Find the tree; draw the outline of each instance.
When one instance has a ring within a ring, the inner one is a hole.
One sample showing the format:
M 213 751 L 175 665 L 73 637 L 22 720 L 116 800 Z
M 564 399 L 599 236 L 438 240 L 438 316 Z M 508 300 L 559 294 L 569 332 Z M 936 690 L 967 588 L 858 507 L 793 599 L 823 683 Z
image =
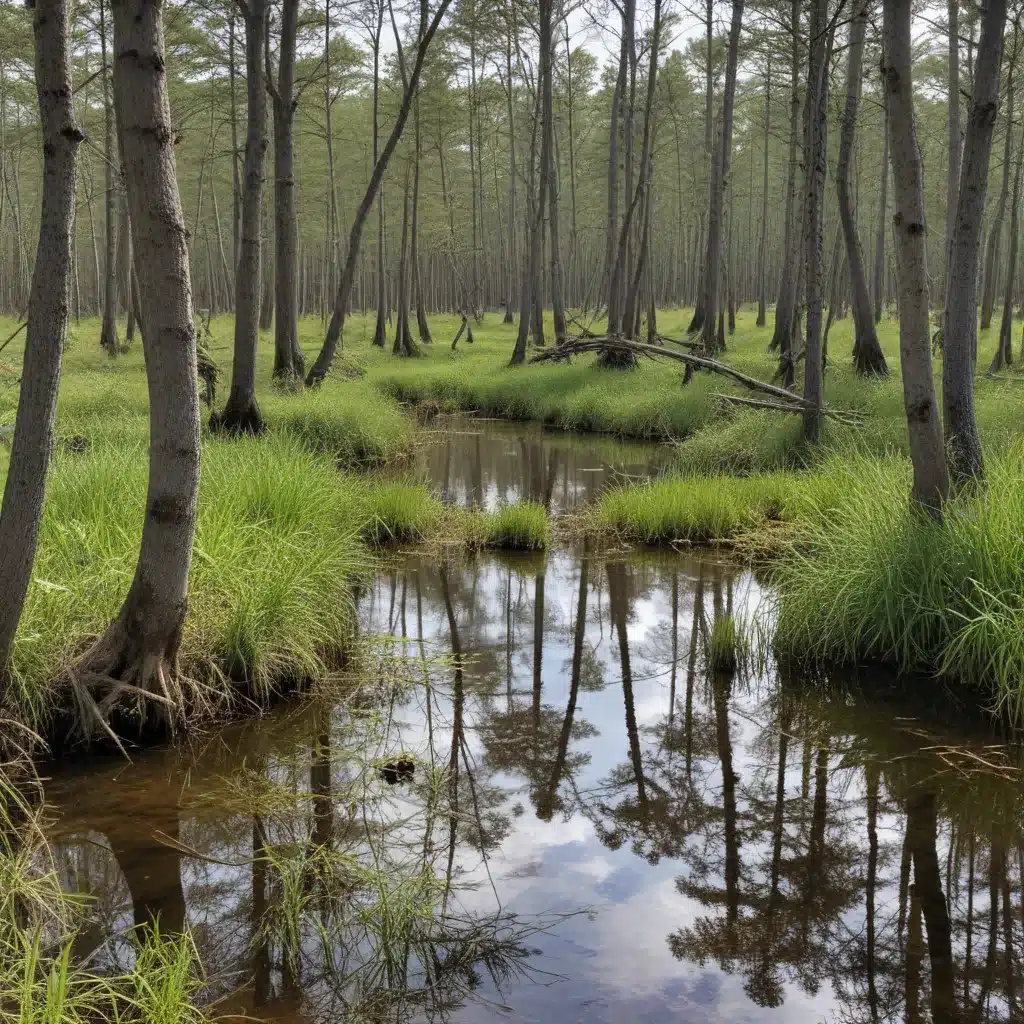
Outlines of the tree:
M 104 125 L 104 212 L 105 244 L 103 314 L 101 328 L 100 344 L 112 358 L 120 353 L 120 345 L 117 329 L 117 274 L 115 212 L 117 197 L 116 180 L 114 107 L 110 93 L 110 64 L 108 56 L 107 0 L 99 0 L 99 23 L 101 74 L 103 85 Z
M 869 0 L 857 0 L 849 28 L 846 105 L 843 114 L 840 145 L 836 174 L 838 199 L 852 293 L 851 301 L 855 330 L 853 360 L 855 369 L 862 374 L 888 374 L 888 368 L 876 333 L 850 185 L 850 173 L 856 134 L 857 115 L 861 88 L 862 65 Z
M 991 145 L 999 107 L 1000 70 L 1006 10 L 1006 0 L 990 0 L 984 8 L 971 103 L 967 123 L 955 221 L 949 249 L 950 264 L 946 302 L 946 327 L 943 348 L 943 422 L 952 479 L 957 486 L 984 477 L 984 463 L 974 408 L 974 374 L 977 352 L 978 267 L 986 199 Z
M 416 52 L 408 84 L 404 91 L 395 124 L 382 152 L 375 162 L 372 174 L 350 230 L 348 250 L 325 339 L 320 352 L 306 379 L 307 388 L 321 383 L 330 370 L 341 335 L 354 281 L 363 227 L 391 157 L 404 129 L 418 85 L 423 64 L 431 42 L 452 0 L 442 0 L 429 22 L 427 0 L 421 0 Z
M 70 305 L 70 274 L 75 201 L 76 153 L 85 136 L 76 119 L 73 103 L 67 0 L 35 0 L 33 18 L 35 46 L 35 79 L 42 133 L 43 186 L 38 245 L 29 300 L 28 322 L 18 407 L 0 517 L 0 577 L 5 581 L 0 596 L 0 691 L 2 695 L 10 651 L 30 581 L 44 501 L 44 492 L 51 447 L 62 356 Z
M 298 342 L 297 274 L 298 244 L 294 164 L 294 119 L 298 101 L 295 85 L 296 44 L 299 0 L 282 0 L 277 79 L 275 84 L 270 61 L 268 36 L 266 83 L 271 95 L 274 121 L 275 286 L 275 344 L 274 377 L 284 380 L 301 380 L 305 372 L 305 360 Z
M 912 73 L 911 0 L 883 0 L 883 62 L 890 156 L 892 161 L 894 204 L 893 226 L 897 245 L 901 367 L 913 473 L 912 502 L 938 515 L 950 488 L 931 364 L 922 161 L 915 126 Z
M 828 69 L 835 25 L 829 25 L 827 0 L 815 0 L 811 8 L 807 91 L 805 113 L 804 166 L 805 170 L 804 221 L 804 262 L 806 278 L 806 323 L 803 432 L 805 440 L 814 441 L 819 438 L 823 417 L 824 341 L 822 331 L 823 297 L 822 257 L 824 221 L 823 198 L 827 164 L 827 123 Z
M 196 516 L 200 461 L 198 392 L 196 385 L 196 341 L 185 225 L 175 177 L 174 133 L 168 100 L 162 0 L 114 0 L 114 94 L 145 325 L 143 340 L 149 386 L 150 414 L 149 478 L 139 557 L 131 587 L 118 615 L 73 671 L 85 699 L 87 690 L 97 686 L 125 699 L 144 717 L 149 693 L 159 705 L 164 716 L 172 720 L 181 700 L 184 683 L 176 661 L 187 604 L 188 581 Z M 93 730 L 91 719 L 82 728 Z
M 255 384 L 262 277 L 262 241 L 263 167 L 268 143 L 266 129 L 266 93 L 264 85 L 264 52 L 267 23 L 267 0 L 244 0 L 242 11 L 246 27 L 247 124 L 242 193 L 240 200 L 241 216 L 235 275 L 234 351 L 231 388 L 226 405 L 222 412 L 211 417 L 210 427 L 234 433 L 262 434 L 265 424 L 256 399 Z
M 733 112 L 738 63 L 738 53 L 744 3 L 740 0 L 732 0 L 732 10 L 722 104 L 719 116 L 719 136 L 714 147 L 711 176 L 703 303 L 705 317 L 702 329 L 702 349 L 709 354 L 719 347 L 714 335 L 716 316 L 722 296 L 720 290 L 725 200 L 732 154 Z

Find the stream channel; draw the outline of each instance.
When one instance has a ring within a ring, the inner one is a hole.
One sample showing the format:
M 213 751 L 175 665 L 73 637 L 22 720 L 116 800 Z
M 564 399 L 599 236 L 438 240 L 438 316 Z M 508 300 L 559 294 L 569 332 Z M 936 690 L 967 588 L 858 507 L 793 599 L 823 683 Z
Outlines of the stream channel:
M 601 553 L 563 548 L 543 555 L 395 556 L 358 597 L 357 669 L 338 678 L 331 702 L 287 704 L 272 713 L 124 760 L 92 759 L 48 768 L 48 828 L 64 885 L 93 897 L 76 955 L 111 968 L 131 963 L 130 927 L 158 915 L 165 931 L 190 926 L 217 1013 L 286 1022 L 381 1021 L 981 1021 L 1018 1019 L 1024 973 L 1022 789 L 1017 751 L 929 681 L 903 683 L 873 671 L 804 679 L 776 663 L 751 623 L 771 597 L 754 573 L 714 553 Z M 570 510 L 616 478 L 649 476 L 665 461 L 656 447 L 547 434 L 537 427 L 457 420 L 435 430 L 417 468 L 451 501 L 495 505 L 525 495 Z M 741 636 L 735 669 L 712 667 L 711 633 L 731 615 Z

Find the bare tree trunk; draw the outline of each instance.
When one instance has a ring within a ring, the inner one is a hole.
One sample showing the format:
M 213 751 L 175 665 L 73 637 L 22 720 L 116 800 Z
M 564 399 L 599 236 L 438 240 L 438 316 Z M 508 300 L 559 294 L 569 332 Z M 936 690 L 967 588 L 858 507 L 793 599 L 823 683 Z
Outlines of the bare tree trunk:
M 827 170 L 827 127 L 828 69 L 834 28 L 829 30 L 827 0 L 815 0 L 811 9 L 804 154 L 805 174 L 804 251 L 806 299 L 806 320 L 803 433 L 806 441 L 815 441 L 819 438 L 823 419 L 824 398 L 823 389 L 824 359 L 822 327 L 823 297 L 822 263 L 824 212 L 824 187 Z
M 875 253 L 873 269 L 873 288 L 874 320 L 877 325 L 882 320 L 885 284 L 885 248 L 888 181 L 889 177 L 889 138 L 887 92 L 884 79 L 882 83 L 883 128 L 884 136 L 880 186 L 879 213 L 875 245 Z
M 555 156 L 553 89 L 553 65 L 555 56 L 552 17 L 549 11 L 546 27 L 546 41 L 542 30 L 541 46 L 547 45 L 548 55 L 545 74 L 541 84 L 543 96 L 542 102 L 543 130 L 542 159 L 547 162 L 548 214 L 548 224 L 550 232 L 550 253 L 551 297 L 553 313 L 553 324 L 556 344 L 565 343 L 567 333 L 564 300 L 563 268 L 561 258 L 558 194 L 559 188 Z
M 118 188 L 115 172 L 114 106 L 111 97 L 107 33 L 106 0 L 99 0 L 99 19 L 103 88 L 104 118 L 104 205 L 105 241 L 104 296 L 100 343 L 111 357 L 117 356 L 121 350 L 117 329 L 117 273 L 115 215 L 115 206 Z
M 1006 0 L 989 0 L 983 12 L 974 86 L 965 136 L 964 154 L 954 228 L 949 249 L 950 265 L 946 303 L 946 326 L 943 350 L 943 417 L 950 472 L 955 485 L 984 477 L 984 463 L 974 408 L 974 373 L 977 354 L 978 263 L 987 189 L 990 152 L 998 108 L 1003 31 L 1006 17 Z
M 955 220 L 959 186 L 962 155 L 962 144 L 960 124 L 959 12 L 960 0 L 947 0 L 948 28 L 948 87 L 947 94 L 948 158 L 947 167 L 945 257 L 943 272 L 944 291 L 943 298 L 948 310 L 949 279 L 952 268 L 951 246 L 955 228 Z
M 1015 73 L 1019 36 L 1018 25 L 1015 20 L 1014 29 L 1014 41 L 1007 71 L 1005 134 L 1002 181 L 995 215 L 986 248 L 982 292 L 981 329 L 986 330 L 990 327 L 994 306 L 1001 255 L 1002 230 L 1006 206 L 1009 197 L 1012 155 L 1012 143 L 1014 119 Z
M 423 63 L 430 44 L 452 0 L 441 0 L 428 25 L 426 0 L 421 0 L 419 32 L 415 59 L 408 83 L 405 87 L 395 124 L 380 156 L 376 162 L 364 195 L 356 214 L 350 232 L 346 261 L 339 284 L 333 312 L 322 348 L 306 379 L 306 386 L 315 386 L 325 378 L 330 369 L 342 332 L 355 275 L 363 227 L 391 157 L 404 129 L 418 85 Z
M 409 325 L 409 264 L 408 260 L 410 201 L 410 168 L 407 160 L 403 193 L 403 211 L 397 303 L 396 332 L 393 348 L 393 355 L 409 357 L 418 356 L 419 352 L 413 341 Z
M 296 107 L 294 91 L 296 41 L 298 26 L 298 0 L 282 0 L 277 82 L 273 85 L 268 58 L 267 77 L 273 102 L 274 121 L 275 223 L 275 340 L 274 377 L 285 380 L 301 380 L 305 372 L 305 360 L 298 342 L 297 271 L 298 238 L 294 168 L 294 118 Z
M 234 344 L 231 390 L 223 412 L 211 416 L 210 427 L 234 433 L 261 434 L 266 427 L 256 397 L 256 355 L 258 346 L 262 272 L 261 218 L 263 203 L 263 169 L 268 144 L 266 126 L 267 103 L 264 76 L 265 34 L 267 30 L 267 0 L 246 0 L 244 15 L 246 35 L 247 123 L 242 192 L 240 197 L 241 221 L 235 268 L 235 303 Z
M 715 336 L 716 318 L 721 298 L 721 272 L 725 198 L 730 169 L 732 150 L 733 111 L 738 61 L 738 50 L 744 4 L 743 0 L 732 0 L 732 15 L 729 36 L 719 134 L 713 155 L 708 224 L 708 238 L 704 271 L 704 295 L 703 304 L 705 317 L 702 332 L 702 349 L 709 354 L 719 348 Z
M 950 488 L 931 363 L 923 176 L 923 170 L 914 117 L 912 73 L 911 0 L 884 0 L 884 71 L 894 191 L 894 233 L 897 240 L 901 367 L 913 473 L 912 501 L 935 514 L 939 513 Z
M 418 93 L 415 102 L 415 141 L 413 190 L 411 218 L 411 271 L 419 341 L 424 344 L 433 343 L 424 302 L 418 243 L 419 239 L 419 202 L 422 150 Z
M 769 348 L 779 352 L 779 375 L 785 387 L 792 387 L 795 379 L 795 370 L 792 345 L 794 320 L 797 302 L 797 278 L 800 261 L 799 256 L 796 193 L 796 180 L 799 143 L 800 91 L 800 0 L 791 0 L 791 30 L 792 34 L 789 148 L 783 253 L 783 264 L 776 304 L 773 335 Z
M 172 722 L 180 705 L 182 688 L 176 661 L 186 609 L 199 480 L 200 423 L 196 377 L 196 341 L 184 219 L 178 195 L 173 148 L 175 134 L 168 101 L 161 0 L 115 0 L 113 7 L 114 35 L 114 92 L 145 319 L 144 343 L 150 399 L 150 453 L 148 490 L 139 557 L 132 586 L 116 620 L 85 655 L 77 673 L 82 688 L 114 686 L 121 680 L 172 702 L 159 706 Z M 121 696 L 143 716 L 138 690 Z
M 855 330 L 853 353 L 854 369 L 861 374 L 888 374 L 888 368 L 876 333 L 850 186 L 851 165 L 856 138 L 856 125 L 861 86 L 862 65 L 868 9 L 868 0 L 858 0 L 849 28 L 846 105 L 843 116 L 836 176 L 839 207 L 852 293 L 851 300 Z
M 33 16 L 35 47 L 35 78 L 43 143 L 42 194 L 39 237 L 28 308 L 28 321 L 17 413 L 0 518 L 0 618 L 0 698 L 4 692 L 11 647 L 29 585 L 42 515 L 63 349 L 66 335 L 70 302 L 70 272 L 76 184 L 76 150 L 85 137 L 75 117 L 72 94 L 70 41 L 67 0 L 35 0 Z
M 509 365 L 520 365 L 525 361 L 526 349 L 530 328 L 531 315 L 539 299 L 537 288 L 543 249 L 542 233 L 543 211 L 546 192 L 546 168 L 543 160 L 540 161 L 539 175 L 537 175 L 536 141 L 541 113 L 541 89 L 538 81 L 531 141 L 529 167 L 528 209 L 530 216 L 528 236 L 528 247 L 526 251 L 520 297 L 520 314 L 517 331 L 517 338 Z M 539 79 L 543 77 L 543 67 L 547 59 L 542 48 L 541 54 Z M 543 22 L 545 6 L 550 17 L 550 0 L 545 0 L 540 17 Z M 533 185 L 535 174 L 539 177 L 539 184 Z
M 236 271 L 240 253 L 242 208 L 242 187 L 239 168 L 238 122 L 237 111 L 235 43 L 236 37 L 236 7 L 234 3 L 230 4 L 229 22 L 229 45 L 228 49 L 230 94 L 230 112 L 232 155 L 232 267 Z
M 758 291 L 758 310 L 756 326 L 763 328 L 766 324 L 766 276 L 765 269 L 767 245 L 768 223 L 769 155 L 769 142 L 771 103 L 771 55 L 768 54 L 765 76 L 765 95 L 763 137 L 763 170 L 761 220 L 761 226 L 758 250 L 757 281 Z
M 506 87 L 509 166 L 508 215 L 508 265 L 507 284 L 508 288 L 503 323 L 510 324 L 514 322 L 512 310 L 514 302 L 517 261 L 516 232 L 517 209 L 516 198 L 516 166 L 514 100 L 512 69 L 512 37 L 516 24 L 510 19 L 506 36 Z M 509 3 L 509 8 L 514 16 L 514 3 Z
M 996 372 L 1012 363 L 1013 301 L 1015 288 L 1019 242 L 1019 216 L 1022 164 L 1024 160 L 1024 135 L 1017 147 L 1016 165 L 1014 173 L 1007 273 L 999 337 L 996 353 L 990 367 L 989 372 Z

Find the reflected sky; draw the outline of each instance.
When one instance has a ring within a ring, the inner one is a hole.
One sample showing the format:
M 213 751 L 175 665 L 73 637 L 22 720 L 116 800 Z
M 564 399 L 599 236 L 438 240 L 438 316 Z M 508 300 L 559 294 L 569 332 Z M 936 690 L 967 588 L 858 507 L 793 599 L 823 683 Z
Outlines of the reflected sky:
M 450 561 L 407 559 L 380 575 L 360 597 L 362 653 L 332 704 L 288 708 L 173 749 L 57 772 L 48 786 L 53 837 L 66 886 L 96 895 L 80 954 L 101 963 L 131 957 L 125 930 L 157 913 L 172 927 L 187 919 L 210 972 L 210 993 L 231 1010 L 286 1021 L 451 1019 L 646 1021 L 984 1021 L 1013 1019 L 1019 1011 L 1024 867 L 1019 774 L 1013 750 L 949 703 L 924 705 L 899 689 L 879 696 L 875 678 L 797 679 L 759 646 L 752 618 L 767 596 L 755 576 L 723 560 L 672 555 L 615 557 L 567 551 L 538 557 L 483 555 Z

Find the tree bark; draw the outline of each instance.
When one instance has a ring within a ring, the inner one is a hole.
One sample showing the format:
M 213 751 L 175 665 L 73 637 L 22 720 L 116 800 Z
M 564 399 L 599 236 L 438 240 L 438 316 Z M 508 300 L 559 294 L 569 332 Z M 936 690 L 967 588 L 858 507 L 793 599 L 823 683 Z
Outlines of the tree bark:
M 959 16 L 960 0 L 947 0 L 948 28 L 948 79 L 947 102 L 948 159 L 947 166 L 944 285 L 943 300 L 948 303 L 950 283 L 949 279 L 953 266 L 951 248 L 955 225 L 955 218 L 959 188 L 963 141 L 961 137 L 960 120 Z
M 725 195 L 729 177 L 732 149 L 733 111 L 737 72 L 739 42 L 744 4 L 743 0 L 733 0 L 722 105 L 720 116 L 720 130 L 713 155 L 708 224 L 708 238 L 704 271 L 704 322 L 702 330 L 702 345 L 705 352 L 710 354 L 719 348 L 714 335 L 716 317 L 721 297 L 720 293 Z
M 114 106 L 111 96 L 109 60 L 107 34 L 106 0 L 100 0 L 99 11 L 100 53 L 102 65 L 104 116 L 104 208 L 105 242 L 103 316 L 102 318 L 100 344 L 112 358 L 121 352 L 117 328 L 117 271 L 115 217 L 115 206 L 118 188 L 116 180 Z
M 11 648 L 30 581 L 43 507 L 64 342 L 66 337 L 70 300 L 70 272 L 76 184 L 76 151 L 85 136 L 76 120 L 72 95 L 68 0 L 35 0 L 33 16 L 35 47 L 35 78 L 43 143 L 42 196 L 38 245 L 29 300 L 26 338 L 16 419 L 0 517 L 0 621 L 0 698 L 3 694 Z
M 174 131 L 168 100 L 161 0 L 114 0 L 114 93 L 144 313 L 144 341 L 150 404 L 150 453 L 148 490 L 139 557 L 133 582 L 118 617 L 85 655 L 76 676 L 84 686 L 114 686 L 123 681 L 171 701 L 159 707 L 172 723 L 180 705 L 182 681 L 177 669 L 177 656 L 187 604 L 188 577 L 192 553 L 199 479 L 200 425 L 196 369 L 196 341 L 184 217 L 178 195 L 174 155 Z M 140 717 L 146 716 L 137 690 L 129 697 Z
M 988 372 L 997 372 L 1012 363 L 1013 301 L 1015 289 L 1019 243 L 1019 222 L 1022 162 L 1024 162 L 1024 136 L 1017 147 L 1016 164 L 1014 173 L 1008 259 L 1004 297 L 998 344 L 995 356 Z
M 1001 256 L 1002 230 L 1006 206 L 1009 197 L 1012 156 L 1012 143 L 1014 118 L 1015 80 L 1015 67 L 1017 55 L 1018 27 L 1015 21 L 1014 30 L 1014 43 L 1007 72 L 1005 132 L 1002 180 L 996 211 L 986 248 L 982 293 L 981 329 L 986 330 L 990 327 L 994 307 Z
M 974 407 L 974 374 L 977 352 L 978 263 L 984 219 L 991 145 L 998 112 L 1001 59 L 1007 0 L 989 0 L 984 9 L 971 104 L 967 124 L 955 222 L 949 251 L 950 265 L 946 303 L 946 326 L 943 348 L 943 419 L 951 477 L 956 486 L 984 477 L 984 462 Z
M 803 396 L 804 400 L 803 433 L 805 440 L 813 442 L 819 438 L 824 416 L 823 376 L 824 372 L 823 307 L 823 265 L 824 187 L 827 170 L 827 127 L 828 71 L 834 29 L 829 29 L 827 0 L 814 0 L 811 10 L 807 95 L 806 99 L 804 161 L 805 167 L 804 226 L 804 256 L 806 299 L 806 329 Z
M 294 119 L 297 103 L 295 96 L 295 58 L 299 0 L 282 0 L 277 82 L 271 88 L 274 124 L 275 278 L 275 340 L 274 377 L 283 380 L 301 380 L 305 372 L 305 360 L 298 342 L 297 270 L 298 236 L 294 168 Z M 271 83 L 271 72 L 267 67 L 267 83 Z
M 331 319 L 322 348 L 306 379 L 307 387 L 319 385 L 330 370 L 340 339 L 355 277 L 362 233 L 368 213 L 372 206 L 387 166 L 404 129 L 418 85 L 423 63 L 431 42 L 452 0 L 442 0 L 428 24 L 426 0 L 421 0 L 419 35 L 415 59 L 408 83 L 404 90 L 395 125 L 375 165 L 365 192 L 351 227 L 346 261 L 339 284 Z
M 896 236 L 900 326 L 900 350 L 904 397 L 913 470 L 912 502 L 938 515 L 950 488 L 931 363 L 923 177 L 923 170 L 914 117 L 912 71 L 911 0 L 883 0 L 884 76 L 887 101 L 890 156 L 892 161 L 894 202 L 893 227 Z
M 765 75 L 765 95 L 763 137 L 763 171 L 761 217 L 761 228 L 758 249 L 757 282 L 758 292 L 758 310 L 756 326 L 763 328 L 766 324 L 766 275 L 765 270 L 767 246 L 768 222 L 769 156 L 769 142 L 771 103 L 771 53 L 768 54 Z
M 800 0 L 791 0 L 791 78 L 789 148 L 783 253 L 783 264 L 776 304 L 774 330 L 769 349 L 779 352 L 779 376 L 786 387 L 792 387 L 796 378 L 792 350 L 793 326 L 797 301 L 797 275 L 800 262 L 796 216 L 796 180 L 799 144 L 800 92 Z
M 883 310 L 885 282 L 885 244 L 887 220 L 887 207 L 890 154 L 889 144 L 888 111 L 884 79 L 882 83 L 883 129 L 884 135 L 880 187 L 879 192 L 879 214 L 877 228 L 873 272 L 873 288 L 874 320 L 876 324 L 881 322 Z
M 261 434 L 266 428 L 256 397 L 256 356 L 258 345 L 262 274 L 261 214 L 263 201 L 263 168 L 268 143 L 266 129 L 266 93 L 264 79 L 264 51 L 267 26 L 267 0 L 246 0 L 244 15 L 246 30 L 247 125 L 241 202 L 241 218 L 235 270 L 235 319 L 231 390 L 224 411 L 211 416 L 209 428 L 239 434 Z
M 846 104 L 842 120 L 840 146 L 837 167 L 837 193 L 851 287 L 851 301 L 855 331 L 853 354 L 854 369 L 860 374 L 888 374 L 888 368 L 876 333 L 850 185 L 851 165 L 856 138 L 856 126 L 861 86 L 862 66 L 868 10 L 868 0 L 858 0 L 849 28 Z

